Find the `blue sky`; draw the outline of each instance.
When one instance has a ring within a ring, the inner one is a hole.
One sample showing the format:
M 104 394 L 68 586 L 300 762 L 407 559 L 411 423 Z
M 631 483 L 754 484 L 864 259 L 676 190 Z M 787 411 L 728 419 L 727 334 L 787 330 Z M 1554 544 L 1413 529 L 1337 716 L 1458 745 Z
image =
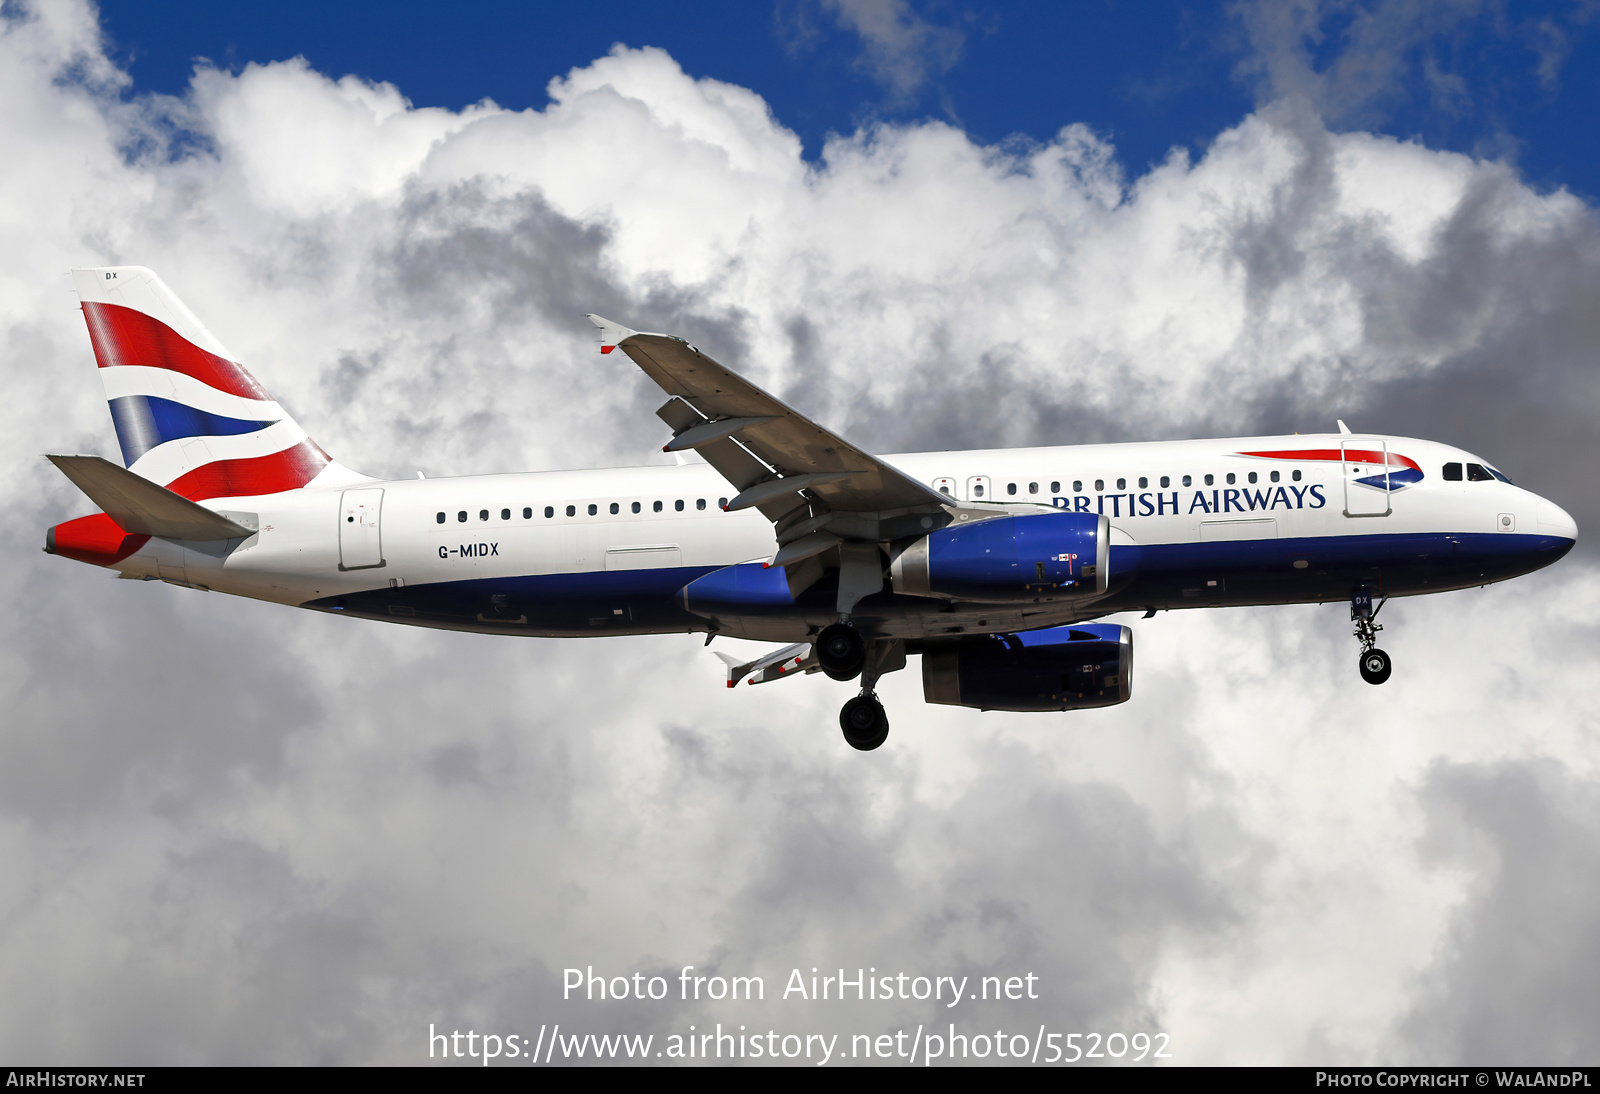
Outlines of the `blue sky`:
M 693 75 L 713 77 L 757 90 L 815 158 L 828 132 L 848 132 L 875 118 L 945 117 L 987 144 L 1019 134 L 1045 141 L 1064 125 L 1080 121 L 1114 142 L 1123 163 L 1135 176 L 1179 144 L 1198 151 L 1260 101 L 1292 91 L 1310 96 L 1332 128 L 1368 128 L 1445 149 L 1514 161 L 1536 188 L 1566 187 L 1591 199 L 1600 192 L 1600 164 L 1590 112 L 1600 100 L 1600 6 L 1570 1 L 1310 4 L 1296 17 L 1283 5 L 1097 0 L 1074 4 L 778 0 L 776 4 L 632 3 L 582 6 L 484 2 L 463 20 L 437 4 L 285 1 L 270 6 L 109 0 L 102 12 L 111 50 L 134 76 L 134 91 L 181 92 L 198 57 L 228 68 L 304 55 L 319 72 L 392 82 L 417 105 L 458 107 L 488 97 L 508 107 L 543 106 L 548 79 L 602 55 L 615 42 L 664 47 Z

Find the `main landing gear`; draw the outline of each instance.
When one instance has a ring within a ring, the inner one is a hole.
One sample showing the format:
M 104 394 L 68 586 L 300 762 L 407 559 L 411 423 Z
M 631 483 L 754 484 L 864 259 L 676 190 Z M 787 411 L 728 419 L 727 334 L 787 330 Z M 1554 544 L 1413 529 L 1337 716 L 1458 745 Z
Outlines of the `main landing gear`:
M 871 751 L 883 744 L 888 735 L 889 725 L 886 713 L 881 703 L 870 689 L 863 688 L 862 693 L 847 702 L 840 712 L 840 725 L 847 743 L 857 750 Z
M 846 681 L 859 676 L 863 679 L 860 693 L 845 704 L 840 713 L 840 725 L 847 743 L 857 750 L 869 751 L 880 747 L 888 737 L 889 725 L 885 710 L 873 691 L 881 669 L 881 657 L 868 655 L 878 653 L 854 627 L 843 621 L 824 628 L 816 640 L 815 647 L 818 662 L 824 673 L 835 680 Z
M 1376 647 L 1376 634 L 1384 628 L 1374 620 L 1387 598 L 1373 607 L 1372 592 L 1366 588 L 1353 591 L 1351 603 L 1351 618 L 1356 624 L 1354 635 L 1360 643 L 1359 671 L 1363 680 L 1370 684 L 1379 685 L 1388 680 L 1392 670 L 1392 663 L 1388 653 Z

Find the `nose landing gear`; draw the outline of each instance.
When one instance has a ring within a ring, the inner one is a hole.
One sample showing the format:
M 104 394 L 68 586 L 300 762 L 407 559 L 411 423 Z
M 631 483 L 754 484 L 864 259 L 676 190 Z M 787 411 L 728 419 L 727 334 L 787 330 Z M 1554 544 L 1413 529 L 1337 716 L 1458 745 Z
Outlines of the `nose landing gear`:
M 1376 634 L 1384 628 L 1375 622 L 1378 613 L 1385 602 L 1386 598 L 1373 607 L 1373 593 L 1366 588 L 1353 591 L 1351 603 L 1351 618 L 1356 624 L 1354 635 L 1362 645 L 1358 664 L 1362 679 L 1369 684 L 1378 685 L 1388 680 L 1392 670 L 1392 663 L 1388 653 L 1376 647 Z

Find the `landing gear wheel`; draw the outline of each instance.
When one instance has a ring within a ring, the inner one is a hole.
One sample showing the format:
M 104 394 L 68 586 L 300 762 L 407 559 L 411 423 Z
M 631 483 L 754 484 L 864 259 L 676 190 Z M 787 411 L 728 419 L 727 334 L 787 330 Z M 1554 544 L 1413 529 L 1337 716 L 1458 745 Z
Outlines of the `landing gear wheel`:
M 834 680 L 845 681 L 853 679 L 861 673 L 866 661 L 866 644 L 860 633 L 854 627 L 841 623 L 835 623 L 823 629 L 816 640 L 815 647 L 819 663 L 824 673 Z
M 1359 663 L 1361 678 L 1369 684 L 1378 685 L 1383 683 L 1391 676 L 1392 666 L 1390 656 L 1382 649 L 1374 648 L 1361 654 Z
M 869 693 L 855 697 L 846 703 L 840 712 L 840 725 L 847 743 L 857 750 L 871 751 L 883 744 L 888 735 L 889 723 L 883 707 L 874 694 Z

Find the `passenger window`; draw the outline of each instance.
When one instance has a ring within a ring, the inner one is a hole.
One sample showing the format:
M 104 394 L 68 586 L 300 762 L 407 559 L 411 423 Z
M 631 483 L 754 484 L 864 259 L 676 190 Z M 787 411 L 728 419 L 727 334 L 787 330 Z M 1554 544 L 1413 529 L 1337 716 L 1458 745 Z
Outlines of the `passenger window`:
M 466 522 L 468 519 L 468 515 L 467 511 L 458 511 L 458 522 Z
M 1170 477 L 1165 475 L 1160 477 L 1160 487 L 1164 489 L 1170 486 Z
M 546 506 L 544 510 L 544 516 L 548 519 L 554 516 L 554 506 Z
M 697 499 L 696 504 L 696 510 L 704 510 L 706 506 L 705 499 Z
M 1229 486 L 1235 484 L 1236 480 L 1235 474 L 1230 472 L 1226 476 L 1226 482 Z
M 1121 491 L 1126 489 L 1126 479 L 1122 478 L 1117 478 L 1117 489 Z
M 1185 474 L 1182 478 L 1181 482 L 1184 487 L 1188 487 L 1192 486 L 1192 476 Z
M 436 523 L 442 524 L 446 522 L 446 514 L 442 511 L 437 513 L 436 518 Z
M 641 503 L 636 501 L 631 504 L 631 513 L 637 514 L 641 512 Z
M 680 512 L 684 510 L 685 507 L 683 499 L 675 500 L 674 506 L 675 510 Z
M 1052 481 L 1050 488 L 1052 494 L 1059 494 L 1060 492 L 1061 486 L 1059 481 Z
M 501 517 L 502 520 L 511 520 L 511 511 L 508 507 L 502 510 Z
M 1466 464 L 1467 477 L 1469 481 L 1493 481 L 1493 477 L 1489 473 L 1482 465 L 1475 463 Z
M 1037 494 L 1039 491 L 1039 484 L 1036 482 L 1030 482 L 1028 489 L 1029 494 Z
M 489 518 L 489 511 L 486 509 L 480 511 L 480 521 L 487 521 Z
M 1452 462 L 1444 464 L 1442 475 L 1443 479 L 1447 481 L 1461 481 L 1463 477 L 1463 468 L 1461 462 Z
M 1008 483 L 1007 490 L 1008 495 L 1015 495 L 1017 492 L 1017 487 L 1015 483 Z
M 1204 476 L 1204 484 L 1208 486 L 1214 485 L 1214 477 L 1211 473 Z
M 593 516 L 597 515 L 597 505 L 592 503 L 587 506 L 587 511 L 588 515 Z
M 1074 493 L 1082 493 L 1083 488 L 1083 484 L 1081 480 L 1075 480 L 1072 485 Z
M 1104 491 L 1104 480 L 1098 479 L 1094 483 L 1095 491 Z
M 568 504 L 565 511 L 567 517 L 572 517 L 576 515 L 576 506 Z
M 533 511 L 531 507 L 525 507 L 523 510 L 523 519 L 531 519 L 533 515 Z
M 728 504 L 728 498 L 724 497 L 718 499 L 718 508 L 724 510 L 725 510 Z
M 1148 487 L 1148 478 L 1141 476 L 1138 481 L 1138 487 L 1142 490 Z
M 1270 473 L 1270 482 L 1277 483 L 1280 479 L 1280 474 L 1276 469 Z
M 653 503 L 653 511 L 658 513 L 663 510 L 663 505 L 662 501 L 658 500 Z
M 973 486 L 975 496 L 980 497 L 984 496 L 984 487 L 981 483 Z
M 619 503 L 612 502 L 609 506 L 609 511 L 611 515 L 617 515 L 620 511 Z
M 1292 480 L 1297 482 L 1302 480 L 1302 472 L 1298 469 L 1292 470 L 1291 476 Z

